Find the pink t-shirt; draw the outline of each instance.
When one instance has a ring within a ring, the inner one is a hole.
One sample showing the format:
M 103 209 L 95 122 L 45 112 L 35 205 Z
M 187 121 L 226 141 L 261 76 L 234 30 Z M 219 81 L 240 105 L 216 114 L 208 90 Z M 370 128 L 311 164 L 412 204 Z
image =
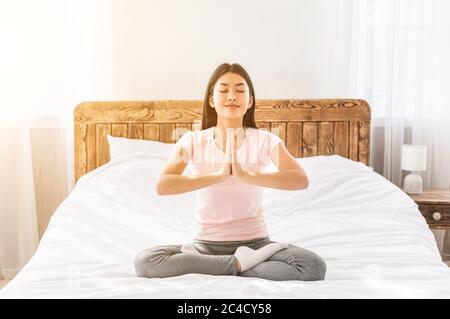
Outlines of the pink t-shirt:
M 196 224 L 194 239 L 213 241 L 223 241 L 246 240 L 268 236 L 267 228 L 264 220 L 262 204 L 263 187 L 241 182 L 232 175 L 224 181 L 196 190 L 197 207 Z M 190 167 L 193 175 L 203 175 L 219 171 L 226 155 L 216 144 L 213 137 L 213 127 L 199 131 L 188 131 L 175 143 L 186 149 L 190 156 Z M 245 138 L 237 152 L 237 158 L 243 169 L 254 172 L 260 172 L 271 163 L 270 155 L 276 145 L 282 141 L 277 135 L 264 129 L 246 128 Z

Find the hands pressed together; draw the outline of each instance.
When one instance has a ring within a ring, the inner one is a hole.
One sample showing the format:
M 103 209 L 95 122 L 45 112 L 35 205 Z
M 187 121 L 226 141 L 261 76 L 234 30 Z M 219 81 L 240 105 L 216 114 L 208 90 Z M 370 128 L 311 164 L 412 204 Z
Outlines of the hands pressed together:
M 237 136 L 227 135 L 227 141 L 226 146 L 225 159 L 221 169 L 221 174 L 224 179 L 228 178 L 229 176 L 233 176 L 238 179 L 243 180 L 250 174 L 245 170 L 244 170 L 238 161 L 237 154 Z

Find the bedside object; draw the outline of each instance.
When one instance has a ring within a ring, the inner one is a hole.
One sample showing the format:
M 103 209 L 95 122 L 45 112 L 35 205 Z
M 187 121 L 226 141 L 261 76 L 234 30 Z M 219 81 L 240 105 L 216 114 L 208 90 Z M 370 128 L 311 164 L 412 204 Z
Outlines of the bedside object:
M 427 150 L 425 145 L 417 145 L 405 144 L 402 145 L 401 160 L 401 169 L 404 170 L 411 171 L 411 173 L 406 176 L 404 180 L 404 185 L 403 189 L 406 193 L 411 194 L 421 194 L 423 190 L 422 177 L 415 172 L 426 170 L 426 160 Z
M 428 224 L 435 236 L 443 261 L 450 265 L 450 189 L 427 189 L 421 194 L 415 194 L 409 195 L 418 205 L 420 211 L 425 218 Z

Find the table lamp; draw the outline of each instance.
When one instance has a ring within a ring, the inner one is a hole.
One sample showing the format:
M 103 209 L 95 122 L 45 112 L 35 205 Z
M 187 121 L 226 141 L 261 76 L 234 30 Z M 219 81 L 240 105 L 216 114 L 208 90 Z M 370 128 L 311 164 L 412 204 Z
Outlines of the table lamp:
M 426 145 L 416 145 L 404 144 L 402 145 L 401 162 L 401 169 L 404 170 L 411 171 L 411 173 L 405 177 L 403 190 L 409 194 L 421 194 L 423 190 L 423 185 L 421 176 L 415 172 L 426 170 L 426 156 L 427 152 Z

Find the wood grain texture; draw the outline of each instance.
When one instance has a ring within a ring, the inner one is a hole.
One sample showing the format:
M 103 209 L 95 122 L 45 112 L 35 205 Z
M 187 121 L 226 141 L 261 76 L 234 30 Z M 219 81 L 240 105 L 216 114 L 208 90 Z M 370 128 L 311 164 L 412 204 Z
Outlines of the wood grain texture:
M 86 146 L 86 153 L 87 159 L 86 157 L 87 167 L 87 172 L 91 171 L 97 167 L 96 154 L 97 156 L 96 135 L 96 125 L 92 124 L 87 124 L 86 127 L 87 127 Z M 75 148 L 79 146 L 75 145 Z
M 162 123 L 160 126 L 160 137 L 161 137 L 160 141 L 166 143 L 174 143 L 177 141 L 176 138 L 176 130 L 175 132 L 176 127 L 176 123 Z
M 203 100 L 156 100 L 154 101 L 122 101 L 100 102 L 85 102 L 78 105 L 74 112 L 74 122 L 82 124 L 115 123 L 192 123 L 201 118 Z M 292 99 L 284 100 L 256 100 L 255 120 L 263 122 L 289 122 L 295 119 L 303 121 L 315 122 L 330 121 L 348 121 L 349 119 L 370 120 L 370 107 L 366 101 L 359 99 L 318 99 L 314 100 Z
M 424 190 L 423 190 L 422 194 L 412 194 L 408 195 L 417 203 L 420 204 L 437 204 L 448 205 L 450 208 L 450 189 L 426 189 Z
M 270 122 L 256 122 L 258 128 L 263 129 L 269 131 L 270 131 Z
M 317 99 L 313 100 L 293 99 L 280 100 L 256 100 L 255 119 L 258 128 L 270 131 L 282 139 L 290 153 L 296 157 L 337 154 L 368 165 L 370 156 L 370 107 L 366 101 L 358 99 Z M 107 133 L 115 136 L 158 141 L 168 143 L 175 143 L 186 130 L 201 130 L 202 100 L 156 100 L 152 101 L 132 101 L 86 102 L 80 104 L 74 109 L 75 158 L 75 180 L 109 160 L 109 146 L 106 139 Z
M 335 122 L 334 129 L 334 137 L 333 142 L 334 148 L 333 153 L 347 158 L 349 157 L 349 123 L 347 122 Z
M 450 266 L 450 193 L 450 189 L 424 189 L 422 194 L 408 194 L 418 205 L 419 210 L 427 221 L 427 223 L 432 230 L 438 240 L 438 246 L 443 260 Z
M 302 155 L 302 123 L 298 122 L 288 122 L 287 125 L 287 137 L 286 146 L 288 150 L 290 150 L 291 154 L 295 157 L 301 157 Z
M 135 139 L 143 139 L 144 133 L 144 129 L 143 124 L 137 124 L 133 123 L 128 125 L 128 138 Z
M 358 151 L 358 161 L 359 161 L 367 165 L 369 164 L 370 148 L 369 149 L 370 127 L 370 122 L 366 121 L 360 121 L 359 124 L 359 137 L 358 142 L 359 140 Z
M 359 143 L 359 127 L 358 122 L 352 121 L 350 121 L 350 126 L 349 131 L 350 129 L 349 136 L 349 158 L 354 161 L 358 161 L 359 149 L 358 151 Z
M 86 125 L 74 124 L 74 145 L 76 145 L 75 150 L 74 158 L 75 162 L 75 180 L 77 180 L 87 172 L 87 146 L 86 142 L 87 136 L 87 130 Z
M 128 133 L 127 133 L 128 131 L 127 124 L 112 124 L 112 126 L 111 135 L 115 137 L 127 137 Z
M 271 129 L 270 127 L 271 132 L 278 136 L 279 137 L 284 141 L 286 141 L 286 123 L 282 122 L 274 122 L 272 123 L 271 124 Z
M 318 144 L 318 124 L 320 123 L 314 122 L 305 122 L 303 125 L 303 138 L 302 151 L 303 157 L 317 156 Z
M 96 127 L 96 144 L 95 142 L 96 148 L 96 167 L 98 167 L 108 162 L 109 160 L 109 144 L 107 141 L 106 135 L 111 134 L 111 125 L 109 124 L 97 124 Z
M 144 124 L 144 139 L 149 140 L 154 140 L 158 141 L 159 139 L 159 125 L 157 124 Z
M 334 124 L 331 122 L 321 122 L 319 123 L 318 144 L 318 150 L 319 154 L 324 155 L 332 155 L 334 151 L 333 143 L 334 141 Z M 314 128 L 311 128 L 310 131 L 313 132 Z

